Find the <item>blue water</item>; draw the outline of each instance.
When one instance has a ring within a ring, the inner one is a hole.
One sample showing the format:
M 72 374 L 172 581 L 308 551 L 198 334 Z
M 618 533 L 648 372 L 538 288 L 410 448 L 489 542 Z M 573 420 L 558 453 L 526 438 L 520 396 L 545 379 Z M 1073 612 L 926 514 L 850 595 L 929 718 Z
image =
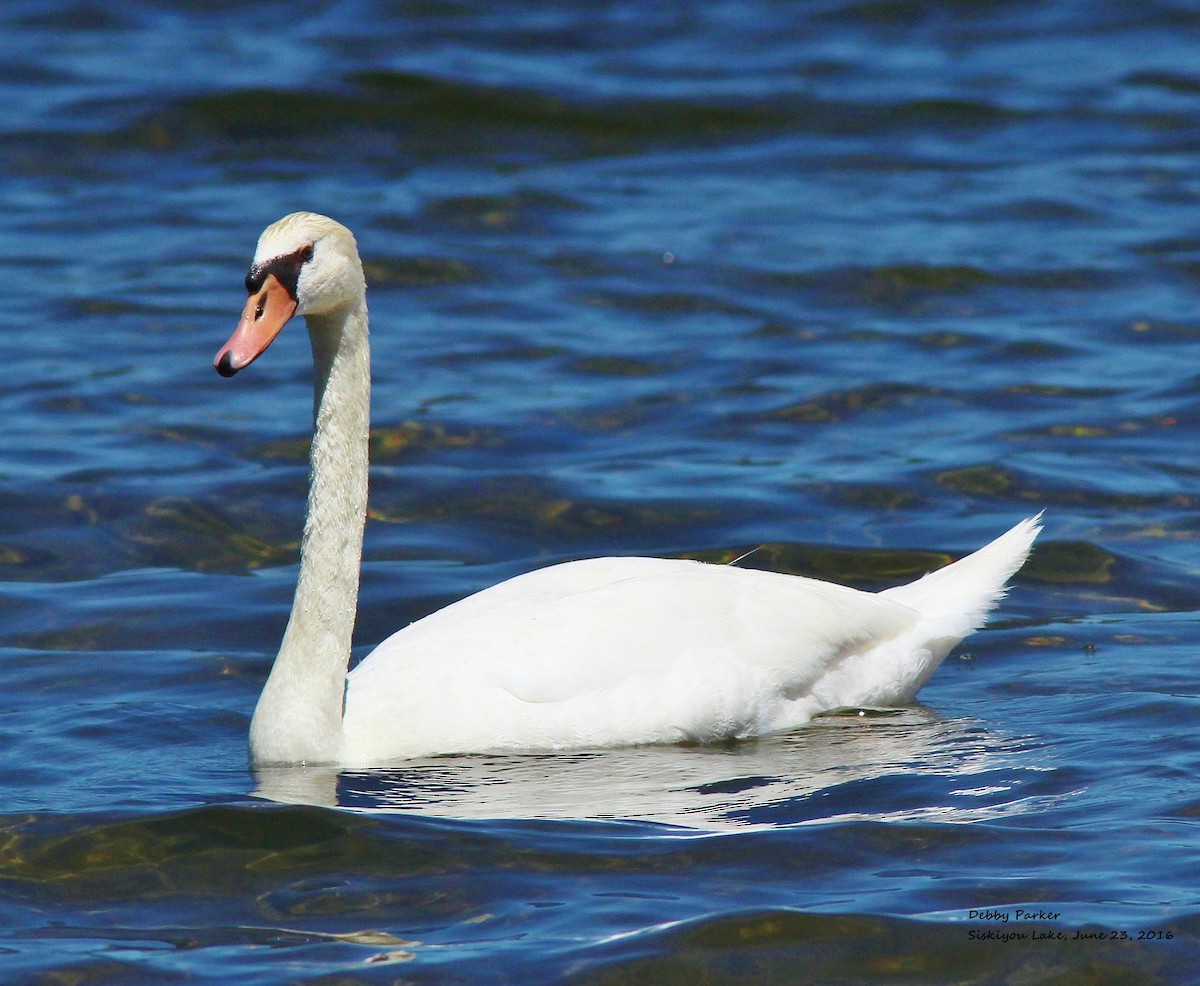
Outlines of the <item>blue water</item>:
M 1199 744 L 1200 413 L 1197 409 L 1200 13 L 1184 3 L 771 2 L 684 4 L 99 3 L 13 0 L 0 10 L 0 192 L 6 374 L 0 397 L 0 980 L 13 983 L 316 982 L 360 983 L 1187 982 L 1200 962 Z M 249 372 L 222 381 L 209 365 L 244 304 L 243 275 L 261 227 L 295 208 L 327 212 L 355 229 L 367 265 L 375 362 L 372 488 L 356 655 L 402 624 L 496 580 L 557 560 L 607 553 L 690 555 L 818 576 L 874 589 L 919 575 L 1045 508 L 1044 540 L 990 624 L 949 659 L 909 710 L 826 717 L 793 734 L 724 746 L 436 759 L 370 772 L 247 770 L 245 731 L 290 608 L 306 483 L 311 386 L 307 340 L 293 326 Z

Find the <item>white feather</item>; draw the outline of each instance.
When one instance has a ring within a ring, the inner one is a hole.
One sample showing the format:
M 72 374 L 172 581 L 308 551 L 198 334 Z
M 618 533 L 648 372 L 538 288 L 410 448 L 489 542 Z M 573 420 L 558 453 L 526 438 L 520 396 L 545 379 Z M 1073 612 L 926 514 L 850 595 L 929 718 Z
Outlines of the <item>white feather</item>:
M 327 762 L 361 765 L 441 753 L 561 749 L 740 737 L 793 728 L 823 711 L 845 706 L 894 706 L 910 702 L 957 641 L 982 625 L 1039 533 L 1038 517 L 1024 521 L 977 553 L 905 586 L 874 594 L 804 578 L 688 561 L 648 558 L 602 558 L 562 564 L 521 575 L 449 606 L 391 635 L 347 676 L 366 501 L 369 394 L 369 347 L 364 283 L 355 241 L 348 230 L 326 218 L 304 213 L 287 217 L 263 232 L 256 262 L 312 254 L 297 278 L 297 311 L 307 316 L 316 366 L 313 472 L 296 597 L 285 637 L 251 723 L 251 757 L 256 763 Z

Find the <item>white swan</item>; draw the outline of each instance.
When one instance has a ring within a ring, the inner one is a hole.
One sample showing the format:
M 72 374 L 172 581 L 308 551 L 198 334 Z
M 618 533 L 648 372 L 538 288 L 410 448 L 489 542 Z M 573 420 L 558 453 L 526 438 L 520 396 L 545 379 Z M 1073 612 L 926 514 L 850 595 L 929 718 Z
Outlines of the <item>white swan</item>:
M 459 601 L 392 634 L 347 675 L 367 501 L 370 369 L 365 281 L 354 237 L 347 228 L 324 216 L 296 212 L 263 231 L 246 281 L 250 296 L 238 326 L 214 361 L 221 375 L 231 376 L 258 357 L 293 314 L 306 316 L 315 366 L 315 396 L 310 488 L 297 589 L 284 638 L 250 725 L 250 757 L 255 764 L 322 763 L 364 765 L 440 753 L 548 750 L 740 737 L 789 729 L 833 707 L 896 707 L 911 701 L 955 643 L 982 624 L 1025 559 L 1040 528 L 1034 516 L 972 555 L 909 584 L 874 594 L 809 579 L 684 560 L 626 557 L 574 561 L 523 574 Z

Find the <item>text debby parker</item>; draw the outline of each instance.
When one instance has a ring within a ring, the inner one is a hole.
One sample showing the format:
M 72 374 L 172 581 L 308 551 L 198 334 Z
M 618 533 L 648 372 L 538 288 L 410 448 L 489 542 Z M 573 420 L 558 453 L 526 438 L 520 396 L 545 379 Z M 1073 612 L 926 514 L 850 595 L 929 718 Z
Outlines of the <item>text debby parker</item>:
M 1017 908 L 1012 910 L 992 909 L 969 909 L 968 919 L 973 920 L 1006 923 L 1010 922 L 1010 916 L 1015 922 L 1028 921 L 1058 921 L 1061 917 L 1061 912 L 1038 909 L 1032 910 Z

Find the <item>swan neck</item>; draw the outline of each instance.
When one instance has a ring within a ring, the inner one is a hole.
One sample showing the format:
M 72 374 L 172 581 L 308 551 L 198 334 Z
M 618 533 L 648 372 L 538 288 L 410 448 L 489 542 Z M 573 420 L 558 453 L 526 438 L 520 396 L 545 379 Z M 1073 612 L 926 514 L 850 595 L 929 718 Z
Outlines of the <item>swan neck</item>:
M 251 759 L 256 763 L 336 762 L 341 750 L 344 689 L 356 611 L 368 485 L 370 365 L 366 301 L 343 311 L 308 319 L 314 362 L 314 419 L 308 504 L 301 546 L 299 575 L 291 615 L 280 649 L 251 724 Z

